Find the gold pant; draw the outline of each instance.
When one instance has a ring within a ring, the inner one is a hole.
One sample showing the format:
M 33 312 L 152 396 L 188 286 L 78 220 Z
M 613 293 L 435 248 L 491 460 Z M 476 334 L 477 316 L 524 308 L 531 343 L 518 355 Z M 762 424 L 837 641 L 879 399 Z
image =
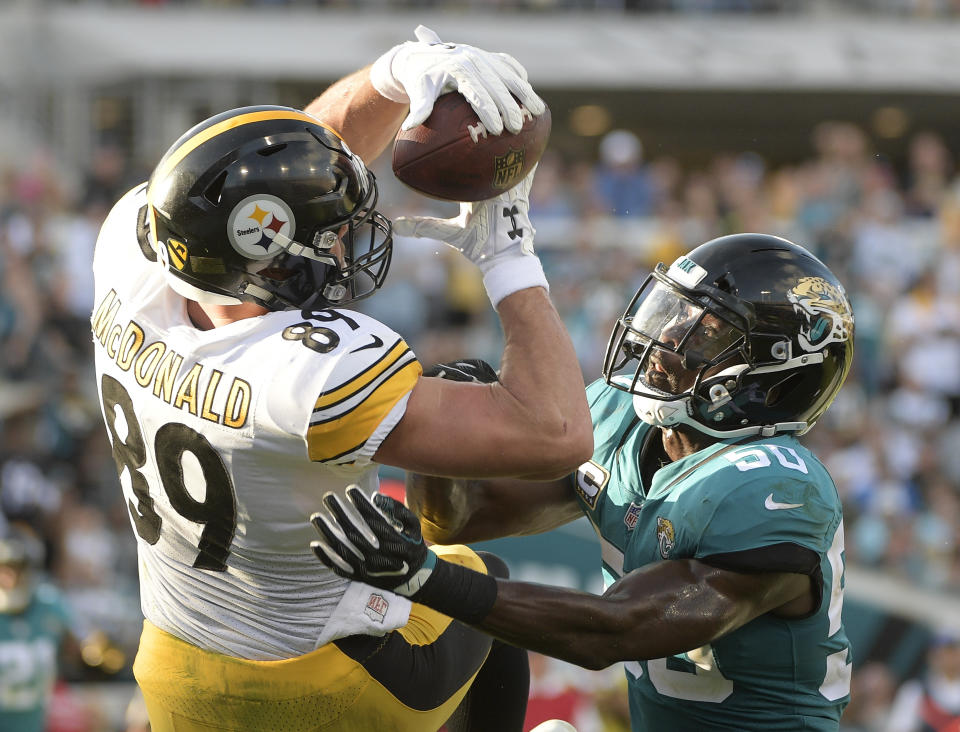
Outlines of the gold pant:
M 422 605 L 414 605 L 407 625 L 382 637 L 360 636 L 337 640 L 303 656 L 279 661 L 249 661 L 199 649 L 145 622 L 133 671 L 145 698 L 153 732 L 436 732 L 460 703 L 490 650 L 490 638 Z M 485 572 L 482 560 L 468 547 L 431 547 L 447 560 Z

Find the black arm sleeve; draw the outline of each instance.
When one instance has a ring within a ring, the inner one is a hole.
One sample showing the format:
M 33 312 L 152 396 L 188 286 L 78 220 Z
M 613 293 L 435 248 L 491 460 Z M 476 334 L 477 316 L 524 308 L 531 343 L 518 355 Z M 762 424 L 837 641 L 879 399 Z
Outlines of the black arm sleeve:
M 767 546 L 734 552 L 714 554 L 701 559 L 705 564 L 730 571 L 745 573 L 766 572 L 788 572 L 808 575 L 811 579 L 811 586 L 814 593 L 813 613 L 821 605 L 823 593 L 823 582 L 819 555 L 809 548 L 790 542 L 785 542 Z

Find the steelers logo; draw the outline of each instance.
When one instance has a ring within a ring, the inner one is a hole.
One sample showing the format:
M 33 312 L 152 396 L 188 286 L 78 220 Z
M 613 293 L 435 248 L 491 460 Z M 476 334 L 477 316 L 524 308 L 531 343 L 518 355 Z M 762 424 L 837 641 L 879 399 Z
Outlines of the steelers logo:
M 291 239 L 296 226 L 292 210 L 286 203 L 279 198 L 268 194 L 256 194 L 246 198 L 236 205 L 228 218 L 227 231 L 228 238 L 234 248 L 244 256 L 250 259 L 269 259 L 280 253 Z

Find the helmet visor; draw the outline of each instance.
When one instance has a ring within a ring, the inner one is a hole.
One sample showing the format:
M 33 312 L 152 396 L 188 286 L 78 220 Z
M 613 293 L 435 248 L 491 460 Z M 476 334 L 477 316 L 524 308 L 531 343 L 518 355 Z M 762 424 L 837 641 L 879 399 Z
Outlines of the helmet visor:
M 614 328 L 605 360 L 604 374 L 608 381 L 634 361 L 638 362 L 633 378 L 620 377 L 614 380 L 629 391 L 639 393 L 652 391 L 661 396 L 668 395 L 679 396 L 689 391 L 707 368 L 717 365 L 731 356 L 744 340 L 744 332 L 717 312 L 689 298 L 677 289 L 651 277 L 640 290 Z

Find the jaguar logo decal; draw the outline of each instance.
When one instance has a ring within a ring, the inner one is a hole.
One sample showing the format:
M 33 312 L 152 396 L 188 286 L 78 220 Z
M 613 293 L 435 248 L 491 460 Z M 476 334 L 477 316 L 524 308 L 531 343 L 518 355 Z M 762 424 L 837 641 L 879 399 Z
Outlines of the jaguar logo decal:
M 804 277 L 787 294 L 787 298 L 792 304 L 795 311 L 804 317 L 804 324 L 801 328 L 798 338 L 801 347 L 808 352 L 820 351 L 829 344 L 848 340 L 852 332 L 854 320 L 851 307 L 843 290 L 820 277 Z
M 672 523 L 668 518 L 657 516 L 657 527 L 656 532 L 660 554 L 663 559 L 668 559 L 670 554 L 675 546 L 676 537 L 674 527 Z

